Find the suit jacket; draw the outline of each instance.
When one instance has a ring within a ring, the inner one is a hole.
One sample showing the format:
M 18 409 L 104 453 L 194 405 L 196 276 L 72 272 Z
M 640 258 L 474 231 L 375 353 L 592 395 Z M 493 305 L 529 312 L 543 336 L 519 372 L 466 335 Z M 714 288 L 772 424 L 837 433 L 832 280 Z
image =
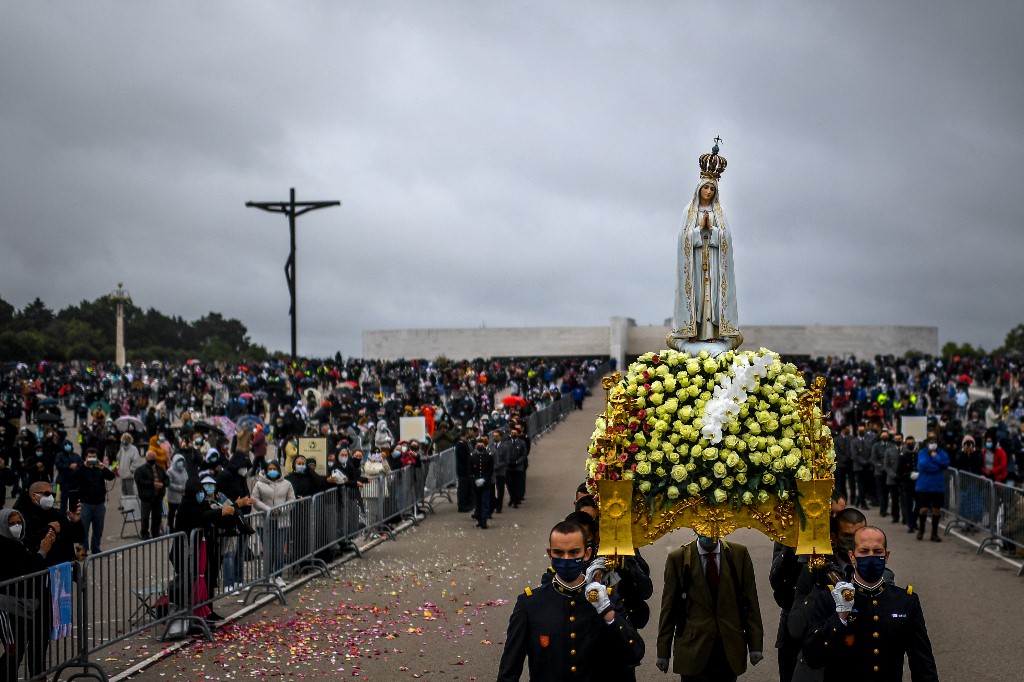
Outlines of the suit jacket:
M 657 658 L 674 657 L 674 672 L 685 675 L 698 675 L 704 672 L 716 638 L 720 633 L 727 660 L 734 673 L 740 675 L 746 670 L 747 650 L 763 652 L 763 627 L 759 608 L 754 570 L 747 549 L 742 545 L 722 541 L 723 549 L 729 547 L 741 595 L 735 593 L 732 569 L 723 552 L 719 558 L 719 582 L 717 603 L 713 603 L 695 540 L 673 551 L 666 560 L 662 604 L 657 645 Z M 746 603 L 746 634 L 741 623 L 740 599 Z

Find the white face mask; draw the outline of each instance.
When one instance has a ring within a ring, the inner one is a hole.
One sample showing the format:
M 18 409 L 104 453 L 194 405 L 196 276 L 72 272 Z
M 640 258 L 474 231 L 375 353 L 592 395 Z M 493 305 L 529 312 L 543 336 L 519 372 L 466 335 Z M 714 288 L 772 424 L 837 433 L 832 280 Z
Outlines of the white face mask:
M 20 540 L 22 536 L 23 525 L 19 524 L 14 525 L 8 526 L 13 537 Z
M 44 496 L 40 498 L 39 505 L 42 509 L 47 510 L 51 509 L 54 505 L 55 500 L 53 494 L 48 496 Z

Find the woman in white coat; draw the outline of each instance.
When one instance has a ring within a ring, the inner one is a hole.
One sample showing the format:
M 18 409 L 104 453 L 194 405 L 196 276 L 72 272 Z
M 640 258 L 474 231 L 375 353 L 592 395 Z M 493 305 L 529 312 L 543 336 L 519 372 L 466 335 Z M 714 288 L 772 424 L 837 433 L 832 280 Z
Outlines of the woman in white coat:
M 259 474 L 251 493 L 254 509 L 261 512 L 270 511 L 270 547 L 262 548 L 270 555 L 270 570 L 275 582 L 282 587 L 286 584 L 280 574 L 283 568 L 288 562 L 288 539 L 290 527 L 290 517 L 294 504 L 281 509 L 282 506 L 297 499 L 292 484 L 283 477 L 279 461 L 272 460 L 266 464 L 267 470 Z

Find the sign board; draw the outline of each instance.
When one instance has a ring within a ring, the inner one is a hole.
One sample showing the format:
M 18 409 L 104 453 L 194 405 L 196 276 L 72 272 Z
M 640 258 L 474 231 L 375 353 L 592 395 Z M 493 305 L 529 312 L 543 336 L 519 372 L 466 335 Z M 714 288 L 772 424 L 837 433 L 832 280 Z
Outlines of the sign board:
M 424 416 L 415 416 L 413 417 L 400 417 L 400 432 L 399 439 L 407 441 L 415 440 L 421 443 L 425 442 L 427 438 L 426 421 Z
M 903 416 L 901 419 L 901 432 L 904 438 L 914 437 L 920 445 L 927 437 L 928 430 L 927 427 L 927 417 L 921 416 Z
M 296 456 L 303 456 L 308 460 L 314 460 L 316 463 L 315 471 L 323 476 L 326 469 L 327 438 L 300 438 Z M 290 472 L 292 462 L 287 462 L 287 468 Z

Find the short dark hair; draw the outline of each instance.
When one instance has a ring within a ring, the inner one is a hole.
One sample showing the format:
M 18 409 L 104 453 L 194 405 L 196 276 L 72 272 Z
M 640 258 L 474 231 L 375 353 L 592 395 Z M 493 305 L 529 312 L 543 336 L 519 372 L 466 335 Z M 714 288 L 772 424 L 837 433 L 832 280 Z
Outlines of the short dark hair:
M 579 511 L 585 507 L 599 508 L 596 500 L 593 496 L 588 494 L 578 499 L 575 504 L 575 511 Z
M 574 521 L 561 521 L 554 526 L 549 533 L 549 546 L 551 536 L 556 533 L 564 535 L 570 535 L 578 533 L 580 535 L 582 544 L 586 545 L 586 534 L 584 528 L 578 523 Z
M 590 494 L 585 481 L 578 486 L 576 490 L 577 494 L 589 495 Z
M 596 536 L 600 530 L 597 521 L 591 515 L 586 512 L 580 511 L 570 513 L 566 516 L 565 521 L 576 523 L 582 527 L 588 532 L 590 536 Z M 587 534 L 585 533 L 585 539 Z
M 847 507 L 838 513 L 836 517 L 837 523 L 840 522 L 852 525 L 857 525 L 867 522 L 866 516 L 859 510 L 853 507 Z

